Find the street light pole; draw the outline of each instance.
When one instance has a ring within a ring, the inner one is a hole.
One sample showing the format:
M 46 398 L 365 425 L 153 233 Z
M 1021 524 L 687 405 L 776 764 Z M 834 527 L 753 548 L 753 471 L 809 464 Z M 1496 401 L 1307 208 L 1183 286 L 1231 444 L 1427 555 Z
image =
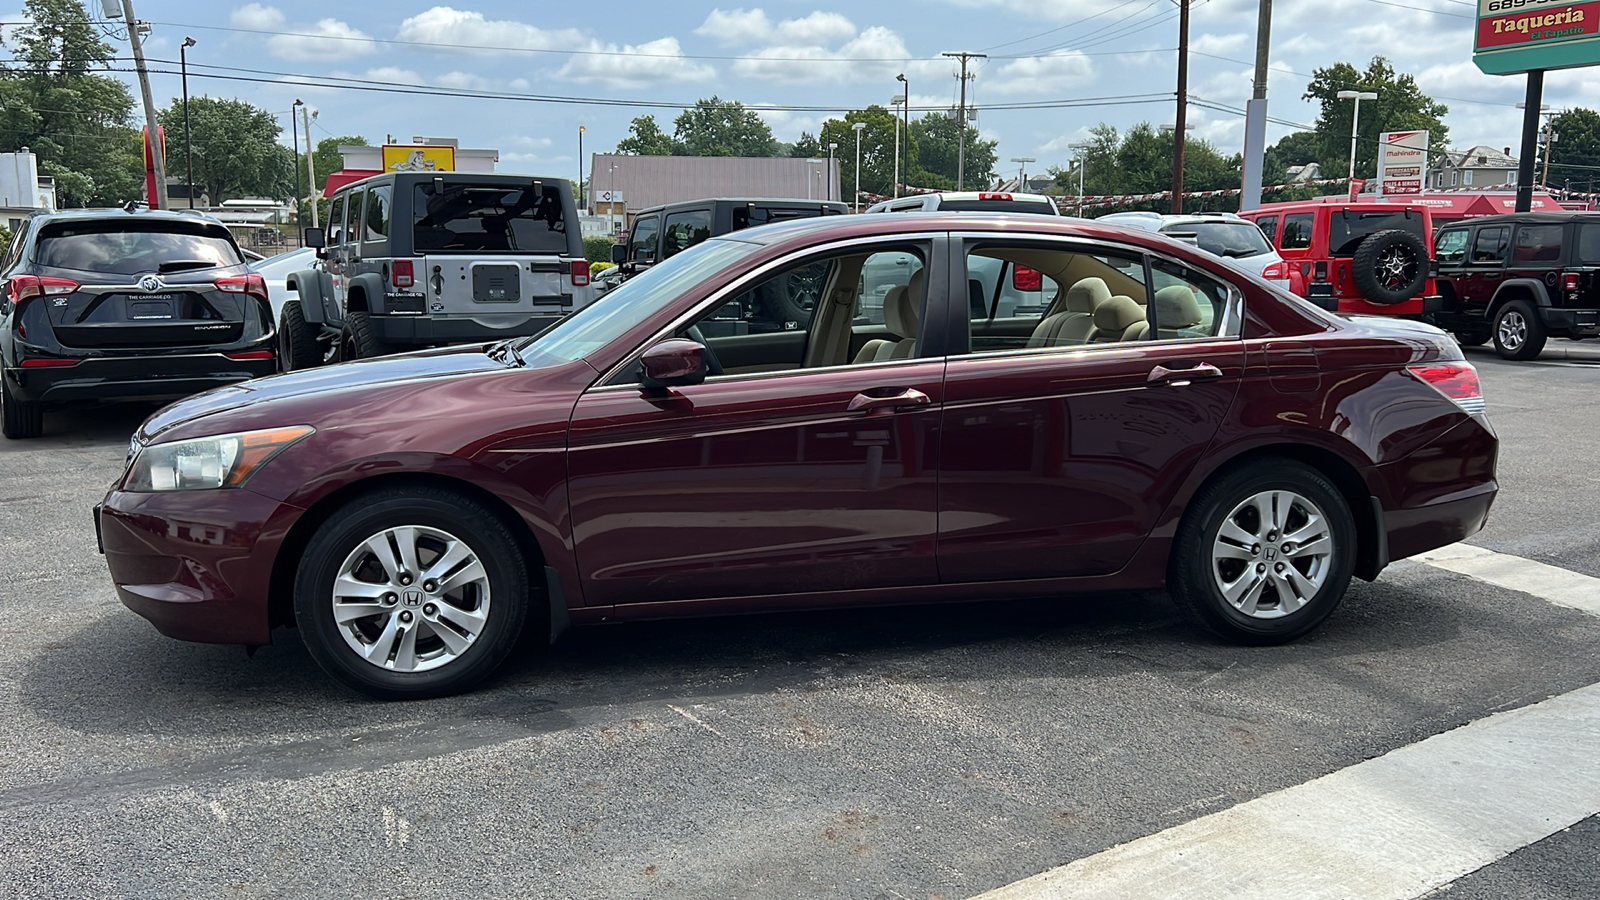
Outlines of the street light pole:
M 189 112 L 189 100 L 187 88 L 186 49 L 197 44 L 192 37 L 186 36 L 180 47 L 180 61 L 186 161 L 186 170 L 188 205 L 190 209 L 195 208 L 193 191 L 194 187 L 192 157 L 192 141 Z
M 854 194 L 852 208 L 853 212 L 859 213 L 860 196 L 861 190 L 860 186 L 861 172 L 861 133 L 866 127 L 866 122 L 857 122 L 852 125 L 856 140 L 854 174 Z
M 578 193 L 578 206 L 587 212 L 583 202 L 584 195 L 583 184 L 584 161 L 583 158 L 583 136 L 586 130 L 585 126 L 580 125 L 578 132 L 578 162 L 579 166 Z
M 1019 164 L 1019 183 L 1018 192 L 1027 193 L 1027 186 L 1025 172 L 1025 168 L 1026 164 L 1036 161 L 1036 158 L 1018 157 L 1014 157 L 1009 160 Z
M 905 155 L 907 172 L 909 170 L 910 160 L 909 107 L 909 83 L 904 74 L 897 74 L 896 79 L 903 84 L 903 91 L 901 107 L 901 114 L 904 128 L 906 148 Z M 897 162 L 896 171 L 895 197 L 897 198 L 901 182 L 900 167 Z
M 830 201 L 837 199 L 835 195 L 837 188 L 837 182 L 836 171 L 834 167 L 834 153 L 838 146 L 837 142 L 829 142 L 828 147 L 829 154 L 828 156 L 826 176 L 828 180 L 826 195 L 826 199 Z
M 1349 99 L 1355 101 L 1353 106 L 1349 169 L 1347 186 L 1352 199 L 1355 193 L 1355 168 L 1358 139 L 1359 105 L 1362 100 L 1375 100 L 1379 97 L 1376 92 L 1366 92 L 1346 90 L 1340 91 L 1335 95 L 1339 99 Z
M 898 108 L 902 101 L 901 97 L 897 96 L 891 99 L 891 109 L 895 125 L 895 154 L 893 174 L 892 197 L 897 198 L 899 193 L 900 177 L 900 139 L 901 121 L 899 115 Z
M 1085 151 L 1092 145 L 1084 143 L 1069 144 L 1068 149 L 1075 151 L 1078 165 L 1078 184 L 1077 217 L 1083 218 L 1084 179 L 1084 171 L 1086 160 Z

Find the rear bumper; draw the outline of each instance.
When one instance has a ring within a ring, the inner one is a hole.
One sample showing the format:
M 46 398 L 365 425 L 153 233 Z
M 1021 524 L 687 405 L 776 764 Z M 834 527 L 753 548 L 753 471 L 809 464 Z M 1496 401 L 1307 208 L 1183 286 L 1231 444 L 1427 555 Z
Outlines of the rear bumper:
M 11 368 L 3 372 L 22 400 L 52 402 L 93 399 L 178 399 L 206 390 L 276 373 L 279 365 L 276 358 L 235 360 L 219 352 L 184 354 L 158 354 L 134 356 L 100 356 L 85 358 L 70 366 Z
M 1482 529 L 1499 487 L 1496 477 L 1498 438 L 1485 416 L 1465 416 L 1459 424 L 1404 459 L 1381 467 L 1380 471 L 1391 496 L 1383 511 L 1382 522 L 1389 560 L 1399 560 L 1463 540 Z
M 1419 507 L 1385 511 L 1383 518 L 1390 561 L 1401 559 L 1458 542 L 1482 530 L 1498 488 L 1497 482 L 1490 481 L 1462 492 Z
M 1589 329 L 1600 328 L 1600 309 L 1568 309 L 1548 307 L 1539 307 L 1541 321 L 1548 329 Z
M 369 319 L 380 340 L 387 343 L 404 344 L 467 343 L 534 335 L 559 322 L 564 316 L 563 312 L 552 309 L 548 312 L 508 316 L 491 320 L 492 324 L 485 324 L 482 320 L 466 318 L 443 318 L 437 317 L 372 315 Z

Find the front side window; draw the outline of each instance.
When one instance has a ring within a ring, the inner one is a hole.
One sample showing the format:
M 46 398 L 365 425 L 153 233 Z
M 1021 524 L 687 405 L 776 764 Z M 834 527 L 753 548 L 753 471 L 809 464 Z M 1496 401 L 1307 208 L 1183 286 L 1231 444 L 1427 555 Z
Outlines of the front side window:
M 1436 237 L 1435 256 L 1439 263 L 1461 263 L 1465 261 L 1469 239 L 1469 231 L 1465 229 L 1446 229 L 1440 231 Z
M 365 207 L 365 228 L 363 241 L 386 241 L 390 232 L 392 186 L 385 184 L 368 189 Z
M 1262 234 L 1269 244 L 1273 244 L 1276 240 L 1276 233 L 1278 220 L 1277 216 L 1265 216 L 1257 219 L 1256 224 Z
M 662 255 L 663 259 L 671 257 L 709 238 L 711 231 L 711 213 L 706 210 L 694 210 L 669 215 L 665 218 Z
M 469 183 L 425 182 L 414 186 L 413 246 L 421 252 L 565 254 L 568 250 L 567 226 L 561 193 L 556 186 L 531 183 L 527 187 L 486 186 Z
M 1496 264 L 1504 261 L 1508 246 L 1509 228 L 1505 226 L 1479 228 L 1472 246 L 1471 261 L 1475 264 Z
M 1561 258 L 1564 226 L 1557 224 L 1552 225 L 1521 225 L 1517 229 L 1513 252 L 1513 259 L 1518 262 L 1556 264 Z
M 1310 213 L 1299 213 L 1285 216 L 1283 223 L 1281 240 L 1279 245 L 1281 249 L 1301 249 L 1310 247 L 1314 215 Z
M 639 218 L 635 223 L 629 241 L 628 261 L 649 263 L 655 261 L 656 243 L 660 230 L 660 219 L 653 215 Z

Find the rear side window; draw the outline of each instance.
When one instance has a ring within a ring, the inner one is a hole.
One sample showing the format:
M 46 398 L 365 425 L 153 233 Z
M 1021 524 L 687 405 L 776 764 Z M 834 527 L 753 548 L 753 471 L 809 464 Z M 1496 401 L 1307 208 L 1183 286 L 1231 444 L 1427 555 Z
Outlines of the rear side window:
M 1421 213 L 1406 211 L 1382 211 L 1364 212 L 1347 210 L 1330 213 L 1329 232 L 1329 245 L 1331 256 L 1351 256 L 1366 238 L 1380 231 L 1399 230 L 1407 231 L 1426 241 Z
M 832 211 L 827 211 L 820 207 L 812 208 L 787 208 L 775 209 L 759 207 L 739 206 L 732 210 L 732 228 L 736 230 L 796 219 L 818 217 Z
M 1476 264 L 1492 264 L 1504 261 L 1508 244 L 1509 228 L 1505 226 L 1479 228 L 1472 246 L 1471 261 Z
M 692 210 L 668 215 L 665 221 L 662 255 L 663 259 L 670 257 L 708 239 L 711 231 L 711 216 L 708 210 Z
M 340 194 L 335 197 L 330 205 L 329 218 L 329 229 L 326 242 L 329 246 L 337 246 L 343 244 L 345 232 L 343 220 L 348 195 Z
M 1439 232 L 1436 238 L 1435 256 L 1439 263 L 1463 263 L 1466 258 L 1469 234 L 1467 229 L 1447 229 Z
M 973 199 L 971 200 L 959 200 L 941 201 L 937 209 L 944 211 L 1007 212 L 1055 215 L 1055 210 L 1047 202 L 1010 199 Z
M 380 185 L 368 190 L 365 208 L 365 225 L 363 241 L 387 241 L 390 232 L 392 187 L 388 185 Z
M 110 220 L 106 221 L 58 222 L 41 228 L 36 259 L 41 266 L 126 275 L 167 272 L 243 264 L 243 260 L 222 226 L 202 222 Z
M 1283 249 L 1301 249 L 1310 247 L 1314 213 L 1300 213 L 1285 216 L 1279 247 Z
M 510 253 L 565 254 L 568 249 L 567 224 L 560 191 L 553 186 L 504 187 L 426 182 L 414 186 L 414 247 L 420 252 Z
M 1600 265 L 1600 223 L 1582 224 L 1579 230 L 1578 237 L 1578 261 L 1586 265 Z
M 1513 251 L 1513 260 L 1519 262 L 1542 263 L 1557 263 L 1562 255 L 1563 225 L 1555 225 L 1524 225 L 1518 226 Z
M 657 238 L 660 231 L 660 220 L 655 216 L 647 216 L 636 220 L 629 242 L 629 260 L 636 262 L 653 262 Z

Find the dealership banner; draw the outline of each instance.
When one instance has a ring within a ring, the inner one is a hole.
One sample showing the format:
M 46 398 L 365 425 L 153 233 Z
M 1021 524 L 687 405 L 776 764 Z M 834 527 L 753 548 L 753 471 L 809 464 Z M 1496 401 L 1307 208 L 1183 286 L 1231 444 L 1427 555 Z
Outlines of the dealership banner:
M 1558 0 L 1477 0 L 1478 8 L 1474 63 L 1487 74 L 1516 74 L 1535 69 L 1554 69 L 1600 64 L 1600 0 L 1584 2 L 1562 2 Z
M 1378 193 L 1384 196 L 1421 194 L 1426 174 L 1430 133 L 1426 130 L 1386 132 L 1379 135 L 1378 170 Z

